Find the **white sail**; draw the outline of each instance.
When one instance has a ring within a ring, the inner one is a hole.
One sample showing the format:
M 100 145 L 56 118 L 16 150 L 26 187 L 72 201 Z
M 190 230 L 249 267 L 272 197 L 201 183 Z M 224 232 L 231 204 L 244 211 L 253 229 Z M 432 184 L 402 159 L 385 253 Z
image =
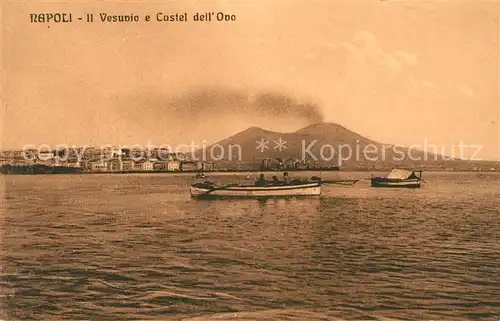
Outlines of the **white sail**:
M 392 179 L 405 179 L 409 178 L 412 174 L 414 172 L 400 169 L 393 169 L 387 178 Z

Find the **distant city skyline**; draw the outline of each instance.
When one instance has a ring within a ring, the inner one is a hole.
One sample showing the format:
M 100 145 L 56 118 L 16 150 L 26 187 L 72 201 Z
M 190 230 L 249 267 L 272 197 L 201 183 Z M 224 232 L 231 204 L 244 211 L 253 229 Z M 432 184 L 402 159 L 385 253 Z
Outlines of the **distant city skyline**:
M 451 146 L 461 141 L 484 146 L 481 158 L 500 161 L 500 131 L 498 89 L 498 2 L 451 1 L 421 2 L 376 1 L 356 2 L 343 1 L 291 2 L 267 2 L 259 0 L 248 3 L 215 1 L 210 3 L 145 3 L 139 7 L 134 3 L 121 3 L 119 7 L 111 3 L 99 2 L 71 3 L 3 3 L 3 92 L 1 149 L 20 149 L 29 144 L 105 145 L 181 144 L 192 141 L 213 143 L 253 126 L 276 131 L 291 132 L 311 124 L 323 121 L 337 123 L 355 132 L 381 143 L 405 145 L 420 144 L 425 140 L 439 146 Z M 31 24 L 29 13 L 61 10 L 78 15 L 93 13 L 154 15 L 158 12 L 169 13 L 224 12 L 236 15 L 236 21 L 220 23 L 172 23 L 162 22 L 67 24 Z

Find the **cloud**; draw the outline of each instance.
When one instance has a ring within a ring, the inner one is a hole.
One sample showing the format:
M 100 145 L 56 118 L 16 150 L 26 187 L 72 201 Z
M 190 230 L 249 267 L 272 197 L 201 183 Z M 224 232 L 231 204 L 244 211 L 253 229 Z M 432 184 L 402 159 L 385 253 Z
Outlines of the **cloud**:
M 459 84 L 454 86 L 454 90 L 456 90 L 459 94 L 469 98 L 473 98 L 475 95 L 475 91 L 467 86 L 463 84 Z
M 433 82 L 429 81 L 422 81 L 420 84 L 421 87 L 424 88 L 435 88 L 435 84 Z
M 413 67 L 417 65 L 418 61 L 418 56 L 415 54 L 409 53 L 405 51 L 400 50 L 394 53 L 395 58 L 399 60 L 401 63 L 407 67 Z
M 365 74 L 372 72 L 385 77 L 395 77 L 405 73 L 417 65 L 418 59 L 417 55 L 404 51 L 400 50 L 393 53 L 384 51 L 384 50 L 374 35 L 367 31 L 361 31 L 354 34 L 350 40 L 342 43 L 335 47 L 346 55 L 346 62 L 352 65 L 348 66 L 352 69 L 366 68 Z
M 344 82 L 349 91 L 356 87 L 358 91 L 371 92 L 379 92 L 387 102 L 388 96 L 409 95 L 428 95 L 441 97 L 446 96 L 452 98 L 457 95 L 471 98 L 475 96 L 475 90 L 464 84 L 451 84 L 452 91 L 448 85 L 444 85 L 428 79 L 422 79 L 418 78 L 419 59 L 418 55 L 402 49 L 391 51 L 385 50 L 374 34 L 368 31 L 358 31 L 349 40 L 334 44 L 329 43 L 324 46 L 330 49 L 330 58 L 336 69 L 332 74 L 341 77 L 335 80 L 337 84 Z
M 360 133 L 367 135 L 376 140 L 404 144 L 420 142 L 424 136 L 432 141 L 444 144 L 453 144 L 453 139 L 476 139 L 466 129 L 476 125 L 477 121 L 474 116 L 475 109 L 470 108 L 475 99 L 474 104 L 480 104 L 482 99 L 474 88 L 464 79 L 448 76 L 456 74 L 446 66 L 430 61 L 432 57 L 422 56 L 405 48 L 385 48 L 384 43 L 369 31 L 360 31 L 342 41 L 323 43 L 321 50 L 314 50 L 314 59 L 323 63 L 313 72 L 324 77 L 313 84 L 318 88 L 323 88 L 321 99 L 324 104 L 325 121 L 339 122 L 353 128 L 361 128 Z M 483 135 L 479 132 L 475 137 Z M 376 132 L 376 136 L 369 135 Z
M 350 41 L 350 43 L 359 48 L 364 53 L 366 57 L 370 60 L 377 61 L 375 60 L 383 59 L 384 54 L 377 40 L 373 34 L 367 31 L 360 31 L 355 34 Z

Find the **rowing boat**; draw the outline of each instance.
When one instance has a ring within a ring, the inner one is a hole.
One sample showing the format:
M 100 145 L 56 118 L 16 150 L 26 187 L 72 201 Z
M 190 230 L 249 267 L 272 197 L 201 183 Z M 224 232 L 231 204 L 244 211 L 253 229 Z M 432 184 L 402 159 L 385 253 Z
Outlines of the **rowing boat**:
M 371 178 L 371 187 L 408 188 L 420 188 L 422 180 L 422 171 L 410 171 L 398 169 L 394 169 L 387 177 L 377 177 Z
M 317 196 L 321 194 L 321 183 L 317 182 L 307 182 L 294 184 L 282 185 L 259 186 L 251 185 L 233 185 L 217 186 L 212 183 L 205 182 L 191 185 L 190 190 L 191 196 L 197 198 L 209 197 L 236 198 L 269 197 L 280 197 L 303 196 Z

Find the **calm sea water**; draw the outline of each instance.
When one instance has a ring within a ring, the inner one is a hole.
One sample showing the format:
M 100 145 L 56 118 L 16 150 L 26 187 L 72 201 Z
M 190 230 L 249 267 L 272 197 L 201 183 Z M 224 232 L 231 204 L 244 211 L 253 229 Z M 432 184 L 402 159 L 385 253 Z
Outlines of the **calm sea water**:
M 214 320 L 316 320 L 363 319 L 431 320 L 500 319 L 500 174 L 426 173 L 427 184 L 420 190 L 372 189 L 365 180 L 354 187 L 324 187 L 322 197 L 296 199 L 199 201 L 190 199 L 188 187 L 195 179 L 190 175 L 65 175 L 3 176 L 5 192 L 1 218 L 2 247 L 1 306 L 3 319 L 86 320 L 159 319 Z M 367 173 L 331 173 L 323 177 L 366 178 Z M 215 181 L 228 182 L 245 176 L 219 175 L 210 177 Z

